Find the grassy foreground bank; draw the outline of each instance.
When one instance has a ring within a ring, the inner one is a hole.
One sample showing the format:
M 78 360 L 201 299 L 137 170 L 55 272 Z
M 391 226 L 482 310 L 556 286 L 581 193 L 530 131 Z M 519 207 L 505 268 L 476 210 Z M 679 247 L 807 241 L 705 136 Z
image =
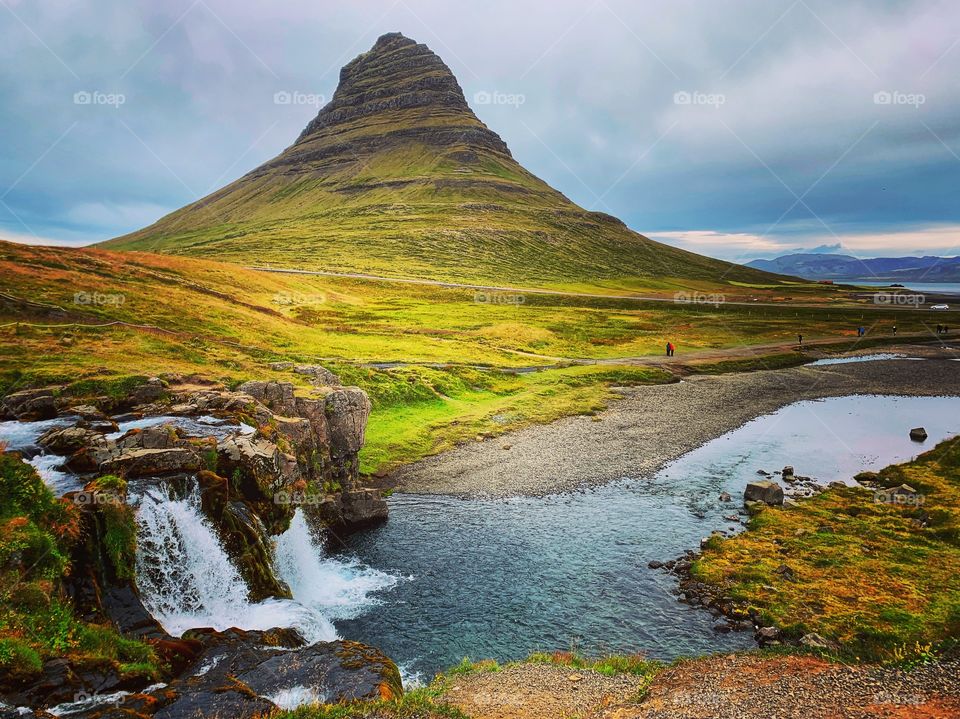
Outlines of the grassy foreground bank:
M 842 655 L 852 659 L 890 661 L 922 656 L 960 639 L 960 437 L 947 440 L 908 463 L 858 477 L 882 489 L 908 484 L 921 498 L 920 503 L 892 504 L 876 500 L 874 490 L 857 487 L 833 487 L 793 508 L 766 508 L 750 520 L 748 530 L 727 540 L 712 539 L 692 569 L 693 577 L 723 589 L 723 594 L 750 608 L 793 639 L 812 632 L 838 644 Z

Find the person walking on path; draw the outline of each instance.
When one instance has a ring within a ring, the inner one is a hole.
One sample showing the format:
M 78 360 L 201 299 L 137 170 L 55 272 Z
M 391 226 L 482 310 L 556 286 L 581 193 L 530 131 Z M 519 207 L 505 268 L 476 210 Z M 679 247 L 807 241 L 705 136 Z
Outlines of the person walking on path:
M 798 344 L 801 345 L 803 344 L 803 336 L 802 334 L 798 334 Z
M 667 342 L 666 349 L 666 354 L 669 358 L 670 357 L 674 356 L 675 348 L 675 346 L 671 343 L 673 342 Z
M 896 336 L 897 334 L 897 326 L 893 324 L 892 331 L 893 336 Z

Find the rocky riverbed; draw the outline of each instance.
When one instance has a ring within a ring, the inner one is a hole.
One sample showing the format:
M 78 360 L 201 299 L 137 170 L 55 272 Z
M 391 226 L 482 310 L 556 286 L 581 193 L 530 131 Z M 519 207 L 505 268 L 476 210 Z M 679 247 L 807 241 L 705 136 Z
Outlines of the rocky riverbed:
M 903 347 L 904 354 L 926 357 L 924 361 L 898 359 L 709 376 L 690 376 L 675 384 L 621 389 L 622 398 L 597 417 L 573 417 L 547 425 L 533 426 L 503 437 L 465 445 L 397 470 L 391 478 L 401 491 L 413 493 L 501 497 L 523 495 L 538 496 L 602 484 L 625 477 L 647 477 L 676 458 L 758 416 L 800 400 L 857 394 L 878 394 L 912 396 L 952 395 L 960 392 L 960 362 L 953 361 L 960 353 L 950 348 Z

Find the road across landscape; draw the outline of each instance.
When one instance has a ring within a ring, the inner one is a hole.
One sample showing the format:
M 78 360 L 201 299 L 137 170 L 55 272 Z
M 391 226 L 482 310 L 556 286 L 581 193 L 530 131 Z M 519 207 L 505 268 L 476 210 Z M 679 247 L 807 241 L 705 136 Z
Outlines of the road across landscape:
M 509 286 L 485 285 L 413 278 L 396 278 L 360 273 L 343 273 L 328 271 L 252 266 L 247 266 L 243 268 L 254 271 L 344 278 L 459 289 L 468 289 L 491 292 L 506 292 L 526 294 L 604 299 L 631 300 L 641 302 L 657 302 L 675 304 L 716 304 L 713 302 L 700 302 L 693 300 L 685 300 L 674 297 L 592 293 Z M 738 306 L 795 307 L 826 309 L 840 309 L 834 306 L 826 307 L 822 304 L 795 302 L 791 300 L 780 302 L 744 301 L 732 301 L 722 300 L 721 304 Z M 917 311 L 918 307 L 879 303 L 881 304 L 856 304 L 859 309 Z M 716 294 L 695 292 L 695 296 L 703 295 L 706 299 Z

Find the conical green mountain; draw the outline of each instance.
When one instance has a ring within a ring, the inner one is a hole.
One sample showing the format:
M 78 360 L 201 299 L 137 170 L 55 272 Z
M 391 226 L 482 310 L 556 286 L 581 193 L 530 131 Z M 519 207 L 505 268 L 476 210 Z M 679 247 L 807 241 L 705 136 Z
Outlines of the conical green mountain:
M 770 281 L 773 276 L 668 247 L 638 235 L 612 216 L 584 210 L 516 163 L 504 141 L 473 114 L 453 73 L 434 52 L 399 33 L 382 35 L 371 49 L 343 67 L 334 97 L 287 150 L 224 188 L 165 217 L 145 229 L 104 243 L 104 247 L 209 257 L 244 264 L 470 282 L 550 285 L 641 280 L 641 284 L 684 284 L 673 280 L 720 280 Z

